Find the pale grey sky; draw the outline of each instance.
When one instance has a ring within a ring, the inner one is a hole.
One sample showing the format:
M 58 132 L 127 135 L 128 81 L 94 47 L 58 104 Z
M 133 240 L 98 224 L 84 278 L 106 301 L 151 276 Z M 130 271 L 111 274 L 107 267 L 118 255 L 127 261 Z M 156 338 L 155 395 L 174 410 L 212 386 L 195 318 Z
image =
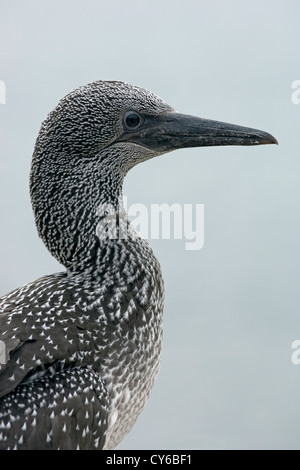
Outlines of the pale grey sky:
M 300 197 L 300 105 L 292 102 L 292 83 L 300 78 L 300 4 L 298 0 L 253 0 L 249 2 L 237 0 L 154 0 L 147 2 L 132 0 L 44 0 L 0 0 L 0 79 L 6 83 L 6 104 L 0 104 L 0 207 L 1 219 L 0 242 L 0 295 L 40 276 L 62 270 L 37 237 L 31 210 L 28 189 L 28 176 L 34 143 L 42 120 L 63 96 L 73 88 L 98 79 L 122 80 L 152 90 L 181 112 L 257 128 L 271 133 L 280 141 L 278 146 L 188 149 L 174 152 L 138 166 L 128 175 L 124 190 L 129 203 L 205 204 L 205 241 L 202 251 L 186 251 L 183 240 L 160 240 L 150 241 L 162 266 L 166 287 L 163 360 L 160 375 L 149 402 L 134 428 L 121 444 L 119 449 L 224 449 L 299 448 L 300 393 L 300 365 L 291 364 L 292 342 L 300 337 L 299 281 Z

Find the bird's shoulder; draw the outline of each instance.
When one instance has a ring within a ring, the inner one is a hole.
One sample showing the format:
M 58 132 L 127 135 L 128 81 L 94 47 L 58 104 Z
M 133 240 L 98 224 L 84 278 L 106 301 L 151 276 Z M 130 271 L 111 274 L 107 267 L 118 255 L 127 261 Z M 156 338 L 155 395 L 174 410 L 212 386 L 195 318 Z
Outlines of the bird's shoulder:
M 87 337 L 93 329 L 93 323 L 96 317 L 92 306 L 88 315 L 85 312 L 89 299 L 80 292 L 80 288 L 76 289 L 73 282 L 69 280 L 65 272 L 46 276 L 13 291 L 0 299 L 0 357 L 2 362 L 0 372 L 0 396 L 7 394 L 21 382 L 44 373 L 49 367 L 60 370 L 71 364 L 76 366 L 79 356 L 81 365 L 85 363 L 84 358 L 85 352 L 90 351 Z

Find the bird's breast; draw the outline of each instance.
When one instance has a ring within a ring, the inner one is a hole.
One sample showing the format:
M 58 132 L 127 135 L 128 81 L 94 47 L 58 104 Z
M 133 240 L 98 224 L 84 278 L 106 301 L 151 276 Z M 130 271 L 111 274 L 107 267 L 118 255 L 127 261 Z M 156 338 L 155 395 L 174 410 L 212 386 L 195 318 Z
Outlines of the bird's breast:
M 164 294 L 163 283 L 160 267 L 150 250 L 143 256 L 139 255 L 139 260 L 130 255 L 124 265 L 125 269 L 119 268 L 120 277 L 118 285 L 114 282 L 111 293 L 106 292 L 108 302 L 104 301 L 103 305 L 107 306 L 108 317 L 111 321 L 110 334 L 110 345 L 104 358 L 101 362 L 101 377 L 106 385 L 111 398 L 109 414 L 109 424 L 105 447 L 107 449 L 115 448 L 132 427 L 148 399 L 159 370 L 162 338 L 162 321 Z

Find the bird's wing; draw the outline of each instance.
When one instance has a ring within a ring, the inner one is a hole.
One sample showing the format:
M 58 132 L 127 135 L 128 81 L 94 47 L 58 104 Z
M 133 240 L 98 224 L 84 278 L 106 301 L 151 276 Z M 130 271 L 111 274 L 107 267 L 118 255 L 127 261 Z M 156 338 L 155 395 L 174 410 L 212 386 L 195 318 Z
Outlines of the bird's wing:
M 66 279 L 66 274 L 62 274 L 47 276 L 16 290 L 0 299 L 0 341 L 5 350 L 5 356 L 0 373 L 0 448 L 37 449 L 101 449 L 104 445 L 108 411 L 108 399 L 105 386 L 99 374 L 89 366 L 95 359 L 98 365 L 101 361 L 101 352 L 95 347 L 91 333 L 98 334 L 100 326 L 91 319 L 97 316 L 98 310 L 90 310 L 88 315 L 78 299 L 83 298 Z M 17 420 L 18 426 L 13 425 Z
M 66 450 L 71 449 L 102 449 L 104 445 L 108 419 L 108 399 L 106 390 L 97 373 L 89 368 L 69 368 L 53 375 L 47 374 L 36 381 L 23 384 L 0 401 L 0 450 L 13 449 L 49 450 L 54 449 Z
M 78 365 L 78 352 L 82 352 L 85 342 L 80 338 L 86 334 L 86 329 L 84 325 L 78 326 L 76 318 L 80 318 L 76 309 L 76 302 L 61 283 L 65 276 L 64 272 L 57 275 L 47 276 L 16 290 L 0 299 L 0 338 L 2 350 L 2 361 L 0 373 L 0 397 L 9 393 L 21 382 L 31 380 L 42 375 L 50 368 L 55 372 L 71 365 L 74 366 Z M 84 361 L 80 360 L 80 364 L 85 365 Z

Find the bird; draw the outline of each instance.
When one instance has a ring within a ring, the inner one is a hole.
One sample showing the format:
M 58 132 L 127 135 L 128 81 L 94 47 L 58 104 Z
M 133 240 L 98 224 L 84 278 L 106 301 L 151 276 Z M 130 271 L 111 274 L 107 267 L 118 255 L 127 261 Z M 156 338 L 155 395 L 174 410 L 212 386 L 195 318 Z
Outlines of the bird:
M 6 355 L 0 370 L 0 450 L 111 450 L 116 448 L 134 425 L 150 395 L 158 374 L 161 360 L 164 283 L 160 265 L 148 241 L 142 238 L 130 221 L 125 210 L 122 189 L 124 178 L 131 169 L 140 163 L 174 150 L 191 147 L 240 145 L 277 144 L 276 139 L 267 132 L 180 113 L 152 92 L 121 81 L 98 80 L 76 88 L 62 98 L 42 123 L 34 146 L 30 174 L 30 195 L 37 231 L 48 250 L 65 269 L 61 272 L 44 276 L 0 298 L 0 336 Z

